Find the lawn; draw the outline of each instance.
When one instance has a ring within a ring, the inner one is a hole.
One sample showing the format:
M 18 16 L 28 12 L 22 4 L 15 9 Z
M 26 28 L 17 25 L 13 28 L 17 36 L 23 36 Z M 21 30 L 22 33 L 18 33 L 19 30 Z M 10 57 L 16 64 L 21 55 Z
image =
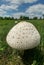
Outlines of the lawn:
M 39 32 L 41 36 L 41 38 L 40 45 L 37 47 L 33 49 L 29 50 L 27 50 L 25 51 L 23 56 L 21 56 L 20 51 L 15 49 L 13 49 L 10 47 L 8 45 L 6 41 L 6 37 L 10 29 L 19 22 L 21 21 L 19 19 L 17 23 L 16 24 L 15 20 L 0 20 L 0 65 L 44 65 L 44 20 L 26 20 L 29 22 L 33 23 L 35 25 Z

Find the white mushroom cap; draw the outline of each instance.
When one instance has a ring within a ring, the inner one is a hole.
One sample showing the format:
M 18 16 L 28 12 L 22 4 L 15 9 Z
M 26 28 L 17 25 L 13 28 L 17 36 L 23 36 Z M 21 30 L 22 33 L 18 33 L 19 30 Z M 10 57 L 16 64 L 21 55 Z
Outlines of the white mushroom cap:
M 37 46 L 40 42 L 40 34 L 39 33 L 33 24 L 25 21 L 21 22 L 14 26 L 9 32 L 6 38 L 6 40 L 10 47 L 11 46 L 13 48 L 20 50 L 32 49 L 33 48 Z

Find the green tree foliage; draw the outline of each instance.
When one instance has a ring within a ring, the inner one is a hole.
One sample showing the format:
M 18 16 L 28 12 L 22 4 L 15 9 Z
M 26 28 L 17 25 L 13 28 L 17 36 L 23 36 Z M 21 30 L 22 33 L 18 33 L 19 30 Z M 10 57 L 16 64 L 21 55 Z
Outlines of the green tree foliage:
M 33 17 L 34 20 L 39 19 L 37 17 Z
M 0 20 L 14 20 L 14 17 L 0 17 Z
M 6 17 L 3 19 L 8 20 L 13 20 L 15 18 L 13 17 Z
M 20 20 L 29 20 L 29 17 L 24 16 L 20 16 Z
M 0 18 L 2 20 L 5 18 L 1 17 Z
M 44 13 L 43 15 L 43 20 L 44 18 Z

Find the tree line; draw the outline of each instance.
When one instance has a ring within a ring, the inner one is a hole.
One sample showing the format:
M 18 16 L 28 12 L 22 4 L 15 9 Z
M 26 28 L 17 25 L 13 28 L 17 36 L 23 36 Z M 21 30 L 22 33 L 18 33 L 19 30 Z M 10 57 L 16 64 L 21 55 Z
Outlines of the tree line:
M 35 20 L 39 18 L 37 17 L 30 18 L 26 16 L 20 16 L 19 20 L 27 20 L 34 19 Z M 15 20 L 13 19 L 17 20 L 19 19 L 12 17 L 0 17 L 1 20 Z M 44 19 L 44 15 L 43 14 L 43 18 L 40 17 L 39 19 Z

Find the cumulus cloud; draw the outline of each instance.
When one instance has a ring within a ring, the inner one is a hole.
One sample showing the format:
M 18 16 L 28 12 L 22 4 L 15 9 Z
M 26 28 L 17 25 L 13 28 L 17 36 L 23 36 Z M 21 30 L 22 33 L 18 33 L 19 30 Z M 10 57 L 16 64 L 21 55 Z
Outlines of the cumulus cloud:
M 14 9 L 17 9 L 18 6 L 16 5 L 6 5 L 4 4 L 0 6 L 0 9 L 7 10 L 12 9 L 16 10 Z
M 36 16 L 39 18 L 40 16 L 41 18 L 44 13 L 44 5 L 42 4 L 39 4 L 31 6 L 24 12 L 19 12 L 11 15 L 15 18 L 19 18 L 21 16 L 30 16 L 28 17 L 32 18 Z
M 13 10 L 17 10 L 17 8 L 18 6 L 14 4 L 8 5 L 2 4 L 0 7 L 0 16 L 11 16 L 6 14 L 8 14 L 8 12 L 6 11 Z
M 38 1 L 36 0 L 3 0 L 1 1 L 9 2 L 9 5 L 2 4 L 0 7 L 1 9 L 8 10 L 10 9 L 19 10 L 17 9 L 19 6 L 20 5 L 23 3 L 32 3 Z
M 0 10 L 0 16 L 2 16 L 6 14 L 6 11 L 5 11 L 1 9 Z
M 13 16 L 11 17 L 18 18 L 19 20 L 20 16 L 25 16 L 25 13 L 21 12 L 19 12 L 11 15 Z
M 0 9 L 0 16 L 14 16 L 16 18 L 20 17 L 22 15 L 29 16 L 25 13 L 21 12 L 15 13 L 16 14 L 10 13 L 13 15 L 8 15 L 8 12 L 6 11 L 13 10 L 18 10 L 19 5 L 21 5 L 23 3 L 32 3 L 38 1 L 36 0 L 3 0 L 1 1 L 9 2 L 9 6 L 7 3 L 7 5 L 5 4 L 1 4 Z
M 27 16 L 31 18 L 35 17 L 35 16 L 39 18 L 40 16 L 41 18 L 44 13 L 44 5 L 42 4 L 38 4 L 36 5 L 31 6 L 24 12 L 26 13 L 22 12 L 16 13 L 12 15 L 14 18 L 19 18 L 21 16 Z
M 36 0 L 5 0 L 11 2 L 11 4 L 9 5 L 2 4 L 0 7 L 0 16 L 9 16 L 7 17 L 11 16 L 9 17 L 19 18 L 21 16 L 30 16 L 28 17 L 32 18 L 36 16 L 38 17 L 42 17 L 42 16 L 44 13 L 44 4 L 38 4 L 30 6 L 29 7 L 25 12 L 21 12 L 21 11 L 14 13 L 16 12 L 8 14 L 7 10 L 8 11 L 12 9 L 13 10 L 17 10 L 20 4 L 25 3 L 32 3 L 38 1 Z
M 32 17 L 37 16 L 38 17 L 42 16 L 43 13 L 44 15 L 44 5 L 42 4 L 39 4 L 31 6 L 26 10 L 26 12 L 28 15 L 28 16 Z
M 13 3 L 17 4 L 28 3 L 32 3 L 38 1 L 36 0 L 5 0 L 10 2 Z
M 10 17 L 12 16 L 6 14 L 8 13 L 2 9 L 0 9 L 0 16 L 3 17 Z
M 32 3 L 38 1 L 36 0 L 24 0 L 24 3 Z

